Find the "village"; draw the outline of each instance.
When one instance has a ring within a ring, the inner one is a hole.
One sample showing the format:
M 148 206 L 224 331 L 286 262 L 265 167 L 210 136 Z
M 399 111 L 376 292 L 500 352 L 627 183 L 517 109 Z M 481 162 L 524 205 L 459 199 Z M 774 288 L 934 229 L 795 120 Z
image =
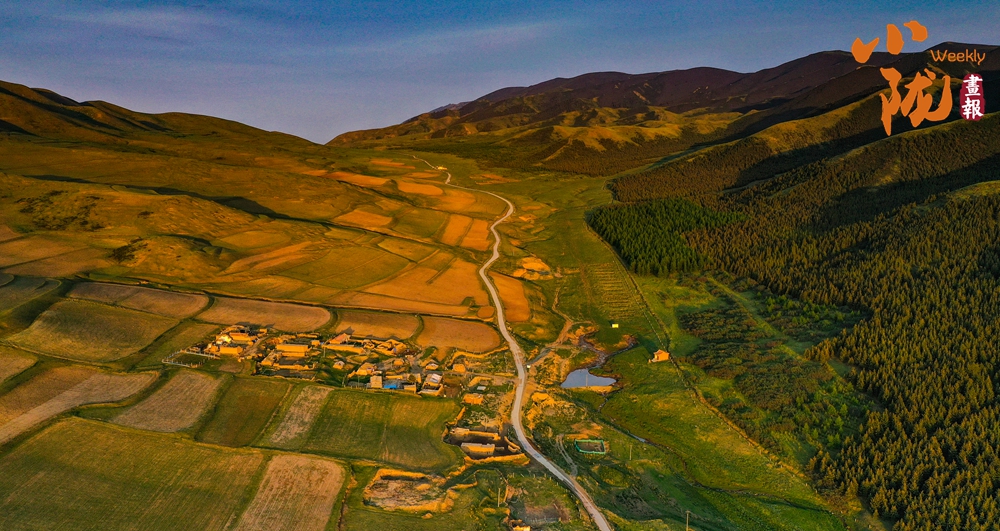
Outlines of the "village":
M 505 436 L 506 427 L 499 420 L 499 404 L 508 389 L 504 378 L 490 375 L 471 374 L 461 357 L 445 368 L 431 356 L 421 360 L 420 353 L 399 340 L 356 336 L 351 328 L 327 337 L 314 333 L 285 334 L 246 324 L 235 324 L 224 328 L 211 340 L 177 351 L 162 360 L 163 364 L 193 368 L 201 367 L 207 360 L 231 359 L 240 362 L 249 362 L 253 374 L 294 379 L 330 381 L 330 376 L 339 376 L 339 381 L 331 382 L 347 388 L 407 393 L 431 397 L 461 397 L 463 412 L 448 430 L 445 441 L 461 448 L 470 460 L 478 460 L 522 456 L 521 448 Z

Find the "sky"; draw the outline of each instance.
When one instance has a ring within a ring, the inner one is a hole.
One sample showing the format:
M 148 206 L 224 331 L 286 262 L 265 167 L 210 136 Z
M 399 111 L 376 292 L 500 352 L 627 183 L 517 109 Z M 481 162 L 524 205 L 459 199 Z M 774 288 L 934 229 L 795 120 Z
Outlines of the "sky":
M 359 2 L 351 1 L 240 0 L 187 2 L 0 0 L 0 80 L 53 90 L 78 101 L 105 100 L 140 112 L 188 112 L 223 117 L 268 130 L 282 131 L 323 143 L 343 132 L 391 125 L 443 105 L 473 99 L 503 87 L 520 86 L 597 71 L 638 73 L 709 66 L 749 73 L 819 51 L 848 48 L 855 37 L 885 39 L 885 24 L 917 20 L 929 28 L 928 41 L 908 44 L 904 51 L 918 51 L 943 41 L 999 44 L 1000 1 L 900 2 L 841 1 L 703 2 L 637 0 L 629 2 L 424 0 Z

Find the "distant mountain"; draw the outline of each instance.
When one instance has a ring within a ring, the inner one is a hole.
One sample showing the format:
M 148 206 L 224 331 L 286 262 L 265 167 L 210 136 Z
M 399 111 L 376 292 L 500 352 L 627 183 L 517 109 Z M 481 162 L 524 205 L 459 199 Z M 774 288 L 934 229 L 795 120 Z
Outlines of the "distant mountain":
M 815 116 L 862 100 L 888 86 L 878 68 L 893 67 L 908 78 L 932 64 L 935 70 L 960 78 L 970 71 L 987 73 L 987 101 L 995 106 L 1000 57 L 993 46 L 945 42 L 928 49 L 953 50 L 977 49 L 988 57 L 980 66 L 963 63 L 934 63 L 926 51 L 900 54 L 874 53 L 866 64 L 860 66 L 849 53 L 838 51 L 820 52 L 751 74 L 706 67 L 644 74 L 609 72 L 592 73 L 570 78 L 557 78 L 527 87 L 505 87 L 470 102 L 436 109 L 391 127 L 346 133 L 332 140 L 329 145 L 397 144 L 459 153 L 483 160 L 488 165 L 527 168 L 533 167 L 583 173 L 612 174 L 648 163 L 699 144 L 726 142 L 742 138 L 779 123 Z M 435 139 L 464 137 L 464 141 L 442 144 Z M 874 129 L 879 126 L 877 119 L 869 125 Z
M 127 143 L 127 139 L 148 134 L 172 136 L 183 135 L 201 135 L 237 142 L 247 141 L 264 135 L 280 143 L 312 144 L 306 140 L 282 133 L 265 131 L 233 121 L 207 116 L 182 113 L 147 114 L 134 111 L 103 101 L 78 102 L 49 90 L 0 81 L 0 133 L 18 134 L 40 138 L 87 141 L 115 144 Z

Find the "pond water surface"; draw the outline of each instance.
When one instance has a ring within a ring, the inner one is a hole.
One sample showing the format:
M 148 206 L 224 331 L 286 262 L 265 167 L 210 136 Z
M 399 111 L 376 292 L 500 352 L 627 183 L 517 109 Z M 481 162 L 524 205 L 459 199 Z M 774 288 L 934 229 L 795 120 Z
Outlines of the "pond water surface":
M 573 371 L 568 375 L 566 379 L 561 385 L 562 388 L 578 388 L 596 386 L 610 386 L 617 381 L 612 378 L 596 376 L 589 373 L 589 369 L 584 368 Z

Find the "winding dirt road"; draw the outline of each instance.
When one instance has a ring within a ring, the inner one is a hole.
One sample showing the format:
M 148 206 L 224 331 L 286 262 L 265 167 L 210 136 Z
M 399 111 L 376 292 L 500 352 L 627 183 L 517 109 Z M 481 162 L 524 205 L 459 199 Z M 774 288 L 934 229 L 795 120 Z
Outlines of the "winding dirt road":
M 514 206 L 509 200 L 495 193 L 458 186 L 450 183 L 452 175 L 445 170 L 447 177 L 445 184 L 459 189 L 488 194 L 503 201 L 508 207 L 505 213 L 491 224 L 490 230 L 494 237 L 492 255 L 480 268 L 478 272 L 488 290 L 496 310 L 498 327 L 503 337 L 507 342 L 513 355 L 517 370 L 517 384 L 511 416 L 511 421 L 521 446 L 530 457 L 542 465 L 558 479 L 568 486 L 579 499 L 600 531 L 615 531 L 589 495 L 576 480 L 565 472 L 534 447 L 526 435 L 521 417 L 527 380 L 527 374 L 524 361 L 524 352 L 507 328 L 503 305 L 497 289 L 488 275 L 488 270 L 500 255 L 499 251 L 501 239 L 496 227 L 510 217 L 514 211 Z M 414 158 L 423 162 L 434 169 L 439 170 L 427 161 L 414 156 Z

